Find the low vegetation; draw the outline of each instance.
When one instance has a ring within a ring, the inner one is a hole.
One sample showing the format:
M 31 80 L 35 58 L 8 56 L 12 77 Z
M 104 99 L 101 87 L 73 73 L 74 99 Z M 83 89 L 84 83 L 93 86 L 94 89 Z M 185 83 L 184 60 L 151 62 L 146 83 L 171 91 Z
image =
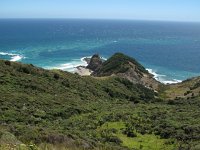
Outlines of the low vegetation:
M 172 100 L 164 99 L 165 95 L 161 95 L 138 84 L 134 84 L 128 80 L 117 77 L 82 77 L 78 75 L 58 70 L 53 70 L 49 71 L 29 65 L 0 60 L 0 149 L 4 150 L 13 148 L 14 149 L 27 150 L 32 149 L 37 150 L 50 149 L 65 150 L 90 149 L 105 150 L 129 149 L 158 150 L 162 149 L 171 150 L 177 149 L 186 150 L 190 149 L 197 150 L 200 148 L 200 109 L 200 99 L 197 95 L 186 99 L 180 99 Z
M 108 76 L 113 74 L 122 73 L 126 72 L 130 67 L 132 67 L 130 63 L 135 64 L 137 68 L 139 74 L 140 73 L 148 73 L 148 71 L 140 64 L 134 59 L 121 53 L 117 53 L 113 55 L 113 56 L 103 63 L 102 67 L 95 73 L 99 75 L 97 76 Z
M 190 99 L 195 97 L 199 97 L 200 95 L 200 77 L 197 77 L 193 78 L 186 80 L 181 83 L 168 85 L 162 90 L 161 89 L 160 96 L 163 97 L 165 99 L 172 99 L 170 100 L 177 99 Z

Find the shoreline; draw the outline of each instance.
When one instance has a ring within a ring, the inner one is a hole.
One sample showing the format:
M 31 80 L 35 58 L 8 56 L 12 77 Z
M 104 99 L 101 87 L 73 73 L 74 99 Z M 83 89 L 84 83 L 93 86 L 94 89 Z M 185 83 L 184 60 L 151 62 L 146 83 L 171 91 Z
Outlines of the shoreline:
M 84 66 L 77 66 L 75 72 L 76 73 L 77 73 L 82 76 L 90 76 L 92 74 L 92 70 L 88 69 Z
M 75 69 L 74 73 L 77 73 L 82 76 L 90 76 L 93 71 L 87 68 L 86 67 L 89 63 L 91 58 L 91 56 L 87 57 L 83 57 L 82 56 L 81 61 L 85 63 L 84 64 L 86 63 L 87 65 L 79 65 L 75 67 L 76 71 Z M 152 74 L 154 79 L 166 85 L 171 84 L 175 84 L 180 83 L 183 81 L 181 80 L 174 79 L 172 80 L 164 80 L 161 78 L 167 75 L 162 75 L 157 73 L 154 71 L 153 70 L 153 69 L 148 68 L 144 68 L 151 74 Z M 103 57 L 101 58 L 105 60 Z
M 71 72 L 73 73 L 77 73 L 82 76 L 90 76 L 92 72 L 92 70 L 86 68 L 86 67 L 89 63 L 92 56 L 85 56 L 87 57 L 82 57 L 78 60 L 80 61 L 74 60 L 72 62 L 61 64 L 57 66 L 53 67 L 44 66 L 43 68 L 46 69 L 58 69 Z M 148 68 L 144 68 L 147 70 L 153 75 L 154 79 L 155 79 L 160 82 L 166 85 L 169 84 L 173 84 L 180 83 L 184 80 L 172 79 L 164 79 L 164 78 L 166 75 L 159 74 L 154 71 L 155 70 Z M 0 52 L 0 55 L 5 56 L 10 56 L 10 61 L 19 61 L 24 58 L 26 58 L 19 54 Z M 104 60 L 106 60 L 106 58 L 102 57 L 100 57 Z
M 0 52 L 0 55 L 5 56 L 9 56 L 10 58 L 9 62 L 10 61 L 14 61 L 13 62 L 17 61 L 21 61 L 20 60 L 25 58 L 25 57 L 19 54 L 10 53 L 6 52 Z
M 171 84 L 175 84 L 180 83 L 183 81 L 181 80 L 174 79 L 172 80 L 164 80 L 161 78 L 167 76 L 165 75 L 159 74 L 154 71 L 153 70 L 153 69 L 148 68 L 144 68 L 151 74 L 152 74 L 154 79 L 166 85 Z
M 80 59 L 82 63 L 83 62 L 85 64 L 79 65 L 74 67 L 75 69 L 74 73 L 76 73 L 80 75 L 81 76 L 90 76 L 92 72 L 93 71 L 85 67 L 89 64 L 89 63 L 92 56 L 87 56 L 89 57 L 83 57 Z
M 89 57 L 83 57 L 82 56 L 81 61 L 84 62 L 84 65 L 79 65 L 73 68 L 77 69 L 73 72 L 76 73 L 77 73 L 82 76 L 90 76 L 91 75 L 93 71 L 85 67 L 87 67 L 87 66 L 90 62 L 90 60 L 92 56 L 87 56 Z M 107 59 L 103 57 L 99 57 L 104 61 L 108 60 Z

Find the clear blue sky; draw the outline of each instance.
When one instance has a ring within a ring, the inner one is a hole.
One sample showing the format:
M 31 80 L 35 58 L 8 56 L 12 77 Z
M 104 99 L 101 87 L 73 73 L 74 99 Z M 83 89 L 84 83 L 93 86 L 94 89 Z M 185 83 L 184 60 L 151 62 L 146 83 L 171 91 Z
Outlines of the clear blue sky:
M 0 18 L 95 18 L 116 19 L 120 19 L 153 20 L 161 20 L 184 21 L 200 21 L 200 0 L 0 0 Z

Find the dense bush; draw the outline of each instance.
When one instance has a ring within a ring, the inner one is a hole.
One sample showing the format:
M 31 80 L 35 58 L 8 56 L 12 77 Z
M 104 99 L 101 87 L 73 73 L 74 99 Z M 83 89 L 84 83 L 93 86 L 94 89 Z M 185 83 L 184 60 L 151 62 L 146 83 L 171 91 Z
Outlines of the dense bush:
M 178 145 L 180 149 L 185 149 L 190 148 L 197 149 L 200 141 L 200 115 L 199 111 L 200 105 L 200 99 L 197 97 L 187 100 L 179 99 L 171 101 L 154 99 L 154 92 L 140 85 L 133 84 L 129 81 L 124 79 L 113 77 L 99 78 L 87 77 L 83 77 L 66 72 L 55 70 L 49 71 L 35 67 L 31 65 L 26 65 L 15 63 L 8 65 L 4 61 L 0 61 L 0 130 L 9 132 L 16 136 L 17 139 L 25 144 L 34 143 L 38 145 L 42 143 L 58 144 L 67 143 L 66 141 L 72 141 L 78 145 L 84 146 L 92 148 L 100 146 L 109 146 L 110 149 L 125 149 L 124 145 L 125 141 L 120 136 L 131 139 L 138 138 L 137 133 L 141 136 L 157 134 L 159 138 L 168 138 L 171 142 L 167 144 L 174 143 Z M 121 129 L 117 127 L 108 129 L 101 130 L 102 126 L 106 126 L 107 122 L 123 122 L 124 126 L 122 135 L 118 135 Z

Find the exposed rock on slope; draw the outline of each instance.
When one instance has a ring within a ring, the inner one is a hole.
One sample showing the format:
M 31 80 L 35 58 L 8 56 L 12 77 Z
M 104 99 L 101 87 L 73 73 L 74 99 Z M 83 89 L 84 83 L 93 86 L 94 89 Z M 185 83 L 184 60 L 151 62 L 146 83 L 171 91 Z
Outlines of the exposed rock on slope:
M 88 64 L 87 68 L 93 71 L 94 71 L 98 70 L 101 66 L 103 62 L 99 55 L 98 54 L 94 54 L 96 55 L 93 55 Z
M 102 76 L 118 76 L 127 79 L 132 82 L 134 83 L 141 84 L 149 88 L 156 90 L 158 89 L 159 85 L 161 85 L 161 83 L 157 81 L 153 78 L 153 75 L 148 72 L 143 66 L 134 59 L 121 53 L 117 53 L 115 54 L 101 65 L 94 71 L 92 75 L 101 77 Z

